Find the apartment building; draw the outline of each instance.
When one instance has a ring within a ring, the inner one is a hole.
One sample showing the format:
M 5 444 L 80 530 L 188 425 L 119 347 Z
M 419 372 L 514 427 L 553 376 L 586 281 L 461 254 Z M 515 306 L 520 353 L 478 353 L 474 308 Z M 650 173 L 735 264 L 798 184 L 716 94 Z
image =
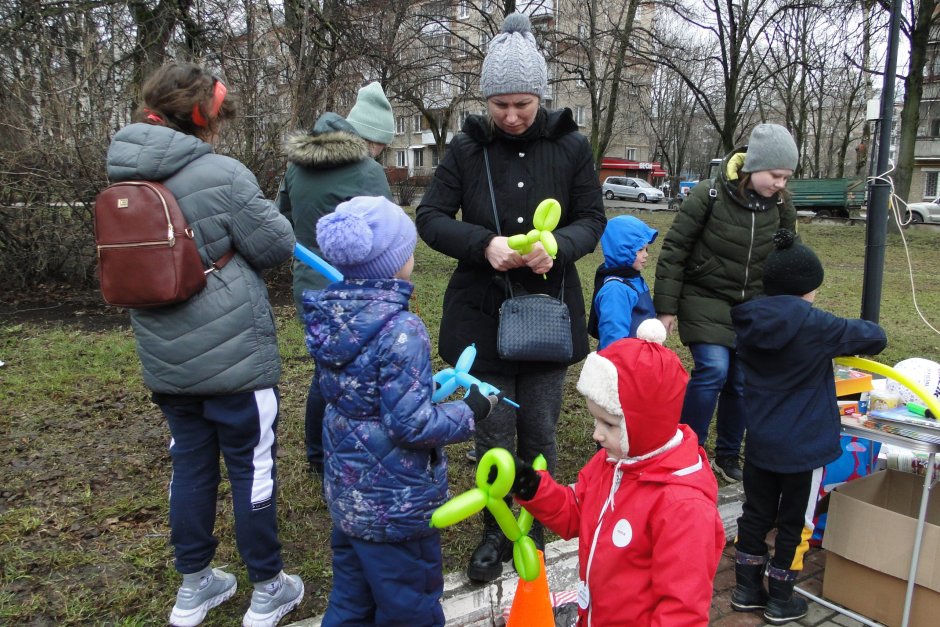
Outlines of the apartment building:
M 932 200 L 940 194 L 940 23 L 933 26 L 927 46 L 927 62 L 924 69 L 923 90 L 919 113 L 919 122 L 914 152 L 914 161 L 908 202 L 918 202 Z

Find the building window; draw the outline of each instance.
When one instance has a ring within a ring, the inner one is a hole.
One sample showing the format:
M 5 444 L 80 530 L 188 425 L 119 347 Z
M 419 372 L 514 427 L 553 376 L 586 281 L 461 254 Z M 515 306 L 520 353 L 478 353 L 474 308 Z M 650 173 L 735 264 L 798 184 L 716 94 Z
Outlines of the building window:
M 467 19 L 470 15 L 470 8 L 468 0 L 461 0 L 458 4 L 457 17 L 460 19 Z
M 480 32 L 479 37 L 479 48 L 481 52 L 485 53 L 490 39 L 490 34 L 487 32 Z
M 413 150 L 414 159 L 413 160 L 413 164 L 415 168 L 419 168 L 424 167 L 424 148 L 418 148 Z
M 403 134 L 407 132 L 407 118 L 404 116 L 397 116 L 396 119 L 396 134 Z
M 402 150 L 398 150 L 396 153 L 396 167 L 403 168 L 407 166 L 406 151 Z
M 636 149 L 634 148 L 627 148 L 625 152 L 625 158 L 628 160 L 636 160 Z
M 412 128 L 413 132 L 417 133 L 421 131 L 422 125 L 422 114 L 415 114 L 413 117 L 413 123 Z
M 930 137 L 940 137 L 940 119 L 934 119 L 930 121 Z
M 940 172 L 936 171 L 924 172 L 924 198 L 931 200 L 937 197 L 938 193 L 938 176 Z
M 586 115 L 584 106 L 576 106 L 574 114 L 575 120 L 578 126 L 585 126 L 585 121 Z

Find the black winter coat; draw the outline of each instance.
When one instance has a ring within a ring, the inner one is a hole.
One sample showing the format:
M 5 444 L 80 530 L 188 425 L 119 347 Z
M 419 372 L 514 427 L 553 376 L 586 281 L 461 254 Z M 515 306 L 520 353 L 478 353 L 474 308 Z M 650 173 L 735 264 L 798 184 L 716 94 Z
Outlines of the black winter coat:
M 439 337 L 439 354 L 453 366 L 466 346 L 474 343 L 478 352 L 473 371 L 513 374 L 520 370 L 558 365 L 554 364 L 502 361 L 498 356 L 496 346 L 499 307 L 505 298 L 504 277 L 525 292 L 559 295 L 564 278 L 564 299 L 570 311 L 574 349 L 571 364 L 586 357 L 588 349 L 583 292 L 574 262 L 595 250 L 606 223 L 602 196 L 589 142 L 578 130 L 569 109 L 551 112 L 541 109 L 532 127 L 521 137 L 512 137 L 492 128 L 487 117 L 471 116 L 451 144 L 417 210 L 416 221 L 419 234 L 430 247 L 457 260 L 457 266 L 445 291 Z M 559 252 L 547 280 L 523 267 L 506 273 L 495 271 L 485 257 L 485 249 L 497 232 L 484 162 L 483 147 L 487 147 L 502 236 L 511 236 L 532 230 L 535 207 L 547 197 L 560 201 L 563 216 L 554 232 Z

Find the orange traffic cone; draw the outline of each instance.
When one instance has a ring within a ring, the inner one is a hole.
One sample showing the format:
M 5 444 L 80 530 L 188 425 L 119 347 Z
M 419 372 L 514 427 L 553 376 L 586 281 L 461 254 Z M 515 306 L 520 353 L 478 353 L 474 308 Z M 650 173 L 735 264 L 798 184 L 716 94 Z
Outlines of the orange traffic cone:
M 555 623 L 552 603 L 546 577 L 544 555 L 542 551 L 538 551 L 540 563 L 540 574 L 534 581 L 526 581 L 520 578 L 511 607 L 506 627 L 554 627 Z

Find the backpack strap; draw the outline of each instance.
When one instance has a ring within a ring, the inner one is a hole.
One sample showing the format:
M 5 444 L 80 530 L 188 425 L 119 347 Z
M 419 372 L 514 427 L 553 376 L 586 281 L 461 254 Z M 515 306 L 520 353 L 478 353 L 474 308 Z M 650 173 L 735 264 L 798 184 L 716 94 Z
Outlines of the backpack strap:
M 710 179 L 709 195 L 709 199 L 707 204 L 703 226 L 707 223 L 711 216 L 718 193 L 716 188 L 714 186 L 714 179 Z
M 219 271 L 235 256 L 235 249 L 230 249 L 218 259 L 210 264 L 210 267 L 203 272 L 207 275 L 211 273 Z

